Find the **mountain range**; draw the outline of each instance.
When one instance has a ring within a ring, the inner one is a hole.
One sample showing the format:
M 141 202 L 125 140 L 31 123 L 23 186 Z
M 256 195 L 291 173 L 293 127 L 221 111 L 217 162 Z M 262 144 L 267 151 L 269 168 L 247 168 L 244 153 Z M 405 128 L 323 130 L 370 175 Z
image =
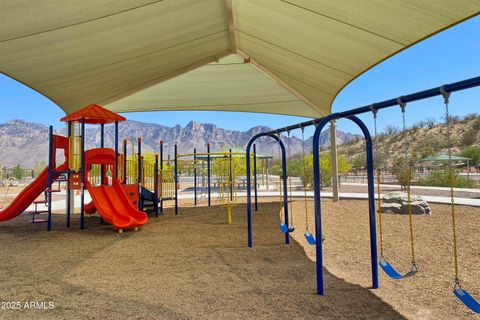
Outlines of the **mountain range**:
M 158 124 L 138 122 L 129 120 L 119 124 L 119 138 L 132 138 L 136 141 L 137 136 L 142 138 L 142 150 L 158 152 L 160 139 L 164 141 L 164 149 L 165 155 L 173 155 L 173 147 L 177 144 L 179 153 L 193 153 L 193 148 L 197 148 L 197 152 L 205 152 L 207 143 L 211 144 L 211 151 L 217 151 L 229 147 L 245 147 L 251 137 L 258 133 L 272 129 L 265 126 L 257 126 L 245 131 L 237 131 L 225 129 L 212 124 L 191 121 L 184 127 L 177 125 L 173 127 L 169 127 Z M 18 164 L 26 168 L 33 168 L 35 161 L 47 161 L 48 149 L 48 127 L 42 124 L 15 119 L 0 125 L 0 166 L 12 167 Z M 278 146 L 268 138 L 263 138 L 256 141 L 258 153 L 271 155 L 275 158 L 279 156 Z M 86 126 L 86 149 L 100 147 L 100 126 Z M 292 155 L 301 153 L 302 140 L 294 136 L 288 138 L 284 136 L 283 140 Z M 114 147 L 114 130 L 113 125 L 106 125 L 105 130 L 105 147 Z M 353 140 L 357 140 L 359 136 L 337 130 L 337 143 L 342 144 Z M 320 144 L 324 147 L 328 146 L 330 139 L 329 130 L 325 130 L 320 137 Z M 307 153 L 311 148 L 312 138 L 310 136 L 305 143 Z M 66 130 L 63 129 L 54 133 L 65 135 Z

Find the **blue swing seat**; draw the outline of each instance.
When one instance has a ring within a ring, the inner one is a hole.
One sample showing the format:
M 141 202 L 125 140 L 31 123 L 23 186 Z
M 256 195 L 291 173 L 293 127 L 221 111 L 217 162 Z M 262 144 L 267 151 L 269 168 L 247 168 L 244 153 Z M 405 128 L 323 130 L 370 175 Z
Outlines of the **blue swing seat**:
M 314 236 L 308 231 L 307 230 L 304 234 L 304 236 L 309 245 L 314 245 L 316 244 L 316 240 Z
M 464 290 L 457 284 L 454 289 L 453 292 L 458 299 L 466 306 L 473 311 L 479 314 L 480 314 L 480 305 L 468 292 Z
M 290 227 L 285 224 L 286 223 L 282 223 L 279 225 L 281 232 L 286 233 L 290 233 L 294 231 L 295 229 L 294 227 Z
M 379 262 L 379 264 L 382 269 L 390 278 L 395 279 L 402 279 L 402 276 L 395 270 L 391 264 L 387 262 L 384 258 L 381 258 Z
M 382 269 L 390 278 L 398 280 L 412 276 L 416 274 L 418 270 L 415 264 L 412 264 L 412 269 L 408 272 L 406 274 L 402 275 L 396 271 L 392 265 L 388 262 L 386 260 L 384 257 L 381 257 L 379 262 L 380 266 Z

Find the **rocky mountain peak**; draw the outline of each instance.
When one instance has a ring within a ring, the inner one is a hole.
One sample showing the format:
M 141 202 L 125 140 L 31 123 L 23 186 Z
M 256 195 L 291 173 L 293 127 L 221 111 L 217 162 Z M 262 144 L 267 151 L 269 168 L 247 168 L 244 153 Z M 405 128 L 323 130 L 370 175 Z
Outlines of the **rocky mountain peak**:
M 179 153 L 191 153 L 195 147 L 198 152 L 204 152 L 208 143 L 210 143 L 212 151 L 222 150 L 226 147 L 245 147 L 251 137 L 259 133 L 271 130 L 268 126 L 257 126 L 243 132 L 224 129 L 210 123 L 201 123 L 191 120 L 184 128 L 180 125 L 169 127 L 158 124 L 141 122 L 129 120 L 119 124 L 119 134 L 121 139 L 132 138 L 136 142 L 138 137 L 142 137 L 142 150 L 159 152 L 159 140 L 164 140 L 164 150 L 166 155 L 173 155 L 174 144 L 177 144 Z M 0 165 L 10 167 L 19 164 L 24 167 L 33 168 L 35 160 L 46 161 L 48 153 L 48 127 L 38 123 L 33 123 L 22 120 L 15 119 L 0 125 L 0 146 L 2 150 L 0 154 Z M 93 126 L 86 129 L 86 148 L 100 147 L 100 128 Z M 269 139 L 261 139 L 256 142 L 257 149 L 264 154 L 270 154 L 277 158 L 278 154 L 278 146 Z M 291 149 L 291 155 L 301 153 L 302 141 L 295 137 L 283 137 L 284 141 Z M 114 142 L 114 127 L 108 124 L 105 128 L 105 146 L 113 148 Z M 347 133 L 337 131 L 339 144 L 357 138 L 357 136 Z M 328 130 L 321 134 L 321 144 L 326 145 L 330 142 Z M 311 138 L 305 143 L 310 148 Z M 65 135 L 65 128 L 58 132 Z

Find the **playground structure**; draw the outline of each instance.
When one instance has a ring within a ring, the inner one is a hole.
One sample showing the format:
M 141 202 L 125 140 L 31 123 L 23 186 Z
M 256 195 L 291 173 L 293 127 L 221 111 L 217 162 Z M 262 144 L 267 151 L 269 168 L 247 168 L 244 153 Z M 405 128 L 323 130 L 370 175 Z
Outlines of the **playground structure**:
M 289 135 L 292 130 L 299 129 L 314 125 L 316 127 L 313 137 L 314 203 L 315 201 L 315 235 L 313 240 L 322 239 L 321 204 L 319 145 L 320 134 L 324 128 L 330 121 L 340 119 L 348 119 L 356 123 L 363 133 L 366 144 L 366 156 L 368 183 L 368 200 L 370 231 L 370 249 L 372 288 L 379 289 L 378 272 L 378 264 L 391 279 L 401 279 L 415 275 L 419 271 L 415 259 L 414 238 L 411 208 L 409 208 L 409 224 L 411 248 L 411 270 L 403 275 L 397 272 L 393 266 L 384 258 L 382 245 L 380 259 L 378 259 L 375 208 L 375 192 L 373 147 L 371 135 L 366 125 L 356 115 L 369 112 L 373 113 L 376 132 L 376 119 L 378 111 L 385 108 L 400 106 L 403 119 L 403 132 L 405 132 L 405 111 L 407 103 L 439 96 L 443 97 L 447 130 L 451 205 L 452 242 L 454 261 L 454 276 L 453 293 L 463 304 L 476 313 L 480 313 L 480 304 L 465 290 L 461 286 L 459 274 L 458 247 L 456 228 L 455 203 L 452 158 L 452 143 L 450 127 L 449 102 L 451 93 L 480 86 L 480 77 L 477 77 L 442 86 L 357 108 L 337 113 L 333 113 L 325 117 L 270 131 L 260 133 L 252 137 L 248 143 L 246 153 L 248 159 L 254 142 L 261 137 L 270 137 L 279 143 L 282 165 L 283 195 L 283 222 L 280 227 L 281 231 L 285 234 L 285 243 L 289 245 L 290 239 L 289 235 L 294 229 L 289 220 L 289 198 L 287 190 L 287 165 L 288 161 L 286 149 L 280 134 L 286 131 Z M 250 182 L 250 162 L 246 161 L 247 181 L 247 233 L 248 247 L 253 248 L 252 225 L 252 204 Z M 322 241 L 315 241 L 316 251 L 317 285 L 317 294 L 324 295 L 323 258 Z M 410 169 L 407 165 L 406 171 L 408 195 L 410 182 Z M 408 144 L 405 148 L 406 163 L 408 163 Z M 254 206 L 256 211 L 258 205 L 256 194 Z M 382 233 L 380 238 L 383 242 Z
M 199 202 L 199 189 L 200 191 L 200 199 L 206 199 L 209 208 L 212 203 L 212 182 L 216 190 L 219 204 L 226 209 L 228 223 L 232 224 L 232 210 L 237 204 L 237 194 L 238 182 L 237 178 L 239 169 L 239 161 L 246 162 L 253 162 L 254 188 L 255 192 L 257 192 L 256 176 L 257 172 L 256 168 L 257 154 L 253 152 L 250 157 L 250 161 L 245 157 L 245 152 L 231 149 L 219 152 L 211 152 L 209 143 L 207 146 L 207 152 L 203 153 L 198 153 L 195 147 L 192 154 L 178 154 L 176 144 L 174 147 L 174 169 L 176 186 L 179 186 L 179 179 L 180 167 L 185 171 L 193 172 L 193 197 L 195 207 Z M 178 194 L 178 187 L 175 190 L 175 214 L 179 213 Z M 200 176 L 200 186 L 198 181 Z
M 129 138 L 122 141 L 122 151 L 118 151 L 119 141 L 118 124 L 126 118 L 97 105 L 90 105 L 60 119 L 67 123 L 67 138 L 53 133 L 53 126 L 49 127 L 49 154 L 48 165 L 13 201 L 8 207 L 0 211 L 0 221 L 9 220 L 26 211 L 31 204 L 35 209 L 27 212 L 32 216 L 31 223 L 46 223 L 48 232 L 52 230 L 52 194 L 61 192 L 61 184 L 65 184 L 66 196 L 66 228 L 71 227 L 71 217 L 75 209 L 73 193 L 80 192 L 80 229 L 85 229 L 85 214 L 98 213 L 104 221 L 110 224 L 120 233 L 127 229 L 137 230 L 148 221 L 144 209 L 148 206 L 153 208 L 154 216 L 158 217 L 163 211 L 164 201 L 175 200 L 175 213 L 178 214 L 179 162 L 185 167 L 192 166 L 194 174 L 194 199 L 197 206 L 197 173 L 201 171 L 201 195 L 208 199 L 208 206 L 211 206 L 212 170 L 219 193 L 219 203 L 226 208 L 231 223 L 231 210 L 236 204 L 236 159 L 244 159 L 245 153 L 239 152 L 211 152 L 207 145 L 207 153 L 196 154 L 196 148 L 193 154 L 178 155 L 176 144 L 174 159 L 164 159 L 164 141 L 159 141 L 159 153 L 153 155 L 153 161 L 142 156 L 142 140 Z M 85 124 L 100 125 L 100 148 L 85 149 Z M 114 149 L 104 148 L 105 124 L 114 123 L 115 140 Z M 92 201 L 85 204 L 85 191 L 88 191 Z M 64 162 L 57 166 L 57 161 L 63 154 Z M 43 200 L 36 200 L 43 192 L 44 196 Z M 252 154 L 252 159 L 256 162 L 256 155 Z M 38 205 L 43 205 L 46 209 L 41 209 Z M 46 214 L 46 218 L 37 217 Z M 193 156 L 193 160 L 185 159 Z
M 74 211 L 74 199 L 72 191 L 80 191 L 80 228 L 85 229 L 85 213 L 91 213 L 98 212 L 103 220 L 113 225 L 114 229 L 121 233 L 126 229 L 137 229 L 147 222 L 147 215 L 138 209 L 137 200 L 133 197 L 128 197 L 127 194 L 131 194 L 132 185 L 122 184 L 118 174 L 118 123 L 127 119 L 97 105 L 90 105 L 61 119 L 68 124 L 67 137 L 54 134 L 52 125 L 49 129 L 49 164 L 37 177 L 34 181 L 21 192 L 8 207 L 0 212 L 0 221 L 8 220 L 24 212 L 31 204 L 35 204 L 35 210 L 28 212 L 32 217 L 32 223 L 46 223 L 48 232 L 52 230 L 52 194 L 60 191 L 60 183 L 66 183 L 66 228 L 71 226 L 71 216 Z M 99 124 L 101 128 L 101 144 L 100 148 L 85 150 L 85 124 Z M 115 150 L 104 147 L 104 124 L 115 123 Z M 57 166 L 57 158 L 59 150 L 63 151 L 64 162 Z M 87 189 L 92 199 L 91 203 L 85 205 L 85 193 Z M 48 214 L 46 219 L 35 219 L 37 214 Z M 38 204 L 46 205 L 46 210 L 38 210 Z M 43 192 L 44 200 L 36 200 Z

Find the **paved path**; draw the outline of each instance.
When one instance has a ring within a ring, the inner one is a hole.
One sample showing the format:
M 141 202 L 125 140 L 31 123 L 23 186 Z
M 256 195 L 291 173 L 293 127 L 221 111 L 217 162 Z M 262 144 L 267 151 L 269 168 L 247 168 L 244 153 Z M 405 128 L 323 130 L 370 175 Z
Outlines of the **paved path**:
M 448 191 L 451 189 L 448 187 L 443 187 L 423 186 L 411 186 L 411 189 L 435 190 Z M 464 192 L 479 193 L 480 195 L 480 189 L 468 188 L 454 188 L 455 193 L 456 192 Z M 342 183 L 342 185 L 349 186 L 360 186 L 367 187 L 367 183 Z M 381 184 L 381 187 L 392 188 L 396 188 L 400 187 L 399 185 L 391 184 Z

